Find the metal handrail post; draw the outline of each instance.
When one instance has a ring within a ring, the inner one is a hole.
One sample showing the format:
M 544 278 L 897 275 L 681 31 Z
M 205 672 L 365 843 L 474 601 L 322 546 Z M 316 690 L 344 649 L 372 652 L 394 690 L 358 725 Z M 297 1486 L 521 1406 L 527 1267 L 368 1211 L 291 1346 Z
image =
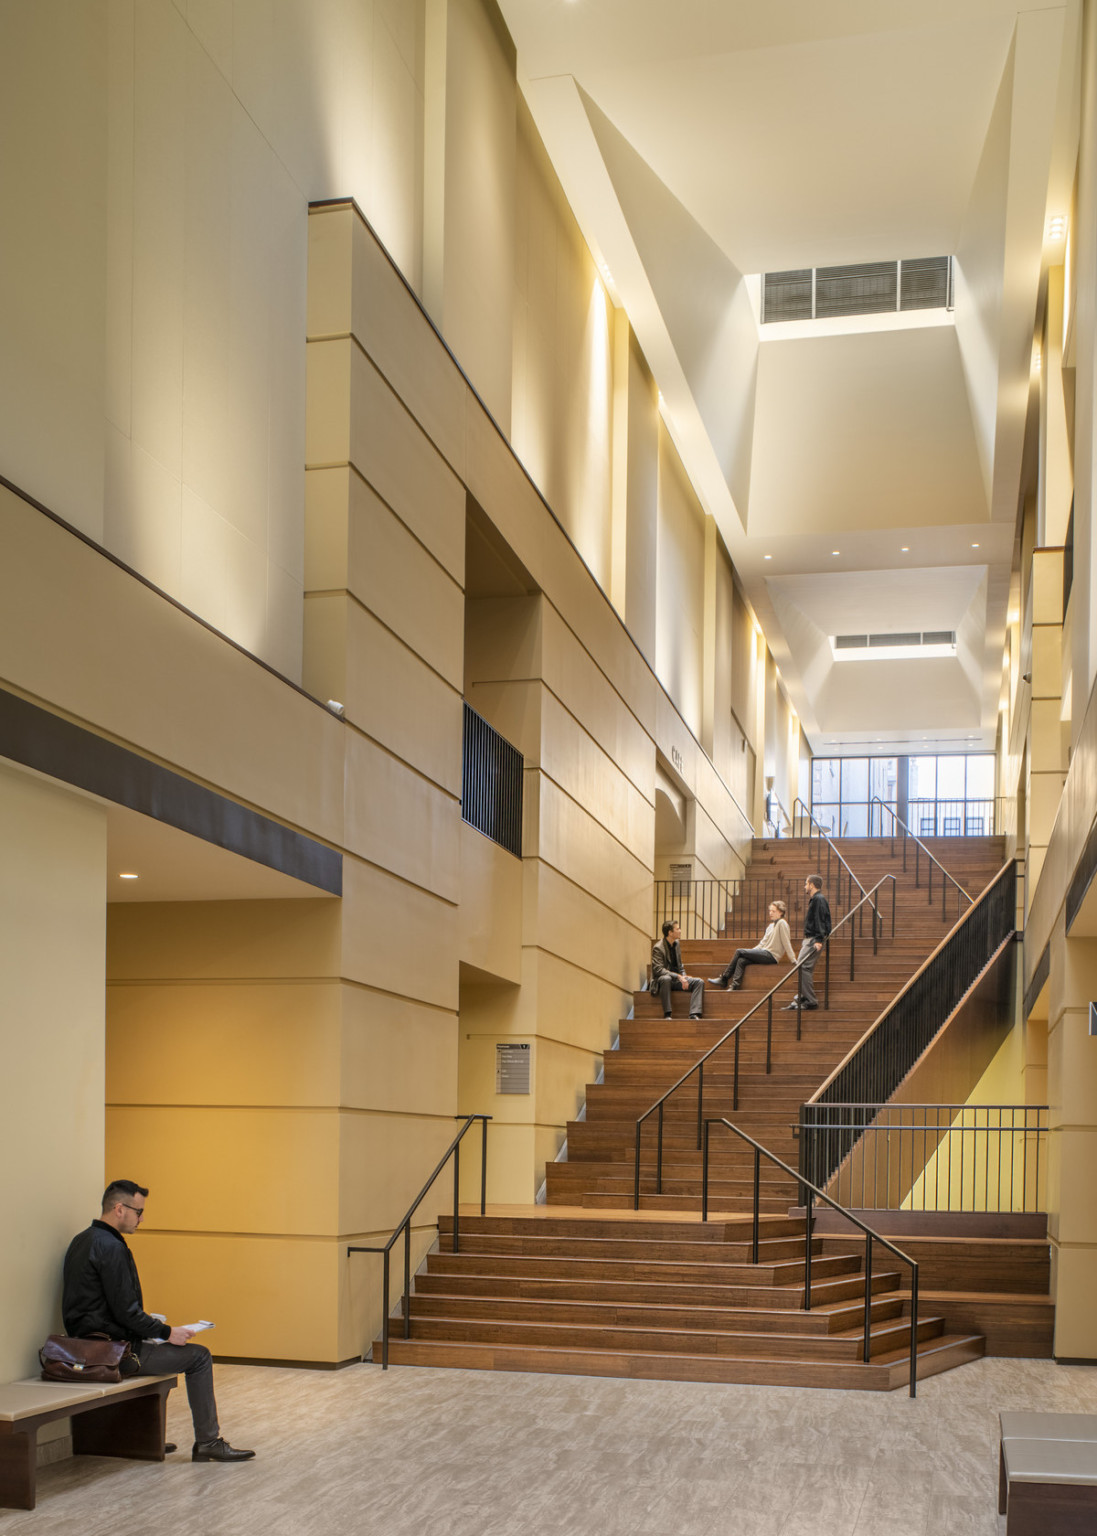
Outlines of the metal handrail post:
M 754 1158 L 753 1212 L 752 1227 L 752 1263 L 757 1265 L 759 1260 L 760 1216 L 760 1151 L 755 1147 Z
M 918 1303 L 919 1275 L 916 1265 L 911 1274 L 911 1311 L 910 1378 L 909 1395 L 913 1398 L 916 1394 L 917 1370 L 918 1314 Z
M 633 1210 L 639 1210 L 640 1186 L 641 1139 L 642 1135 L 643 1120 L 638 1120 L 636 1125 L 635 1140 L 634 1198 Z
M 702 1160 L 702 1221 L 707 1223 L 708 1217 L 709 1152 L 710 1134 L 709 1122 L 705 1121 L 703 1127 Z
M 812 1235 L 813 1213 L 813 1194 L 810 1187 L 807 1192 L 806 1205 L 805 1262 L 805 1311 L 811 1312 L 812 1266 Z
M 454 1186 L 453 1209 L 453 1251 L 456 1255 L 459 1251 L 459 1143 L 454 1149 Z
M 703 1091 L 704 1067 L 703 1061 L 699 1066 L 698 1073 L 697 1130 L 698 1135 L 697 1144 L 699 1150 L 702 1144 L 702 1113 Z
M 410 1339 L 410 1287 L 411 1283 L 410 1270 L 410 1247 L 411 1225 L 409 1221 L 404 1227 L 404 1272 L 403 1305 L 404 1339 Z
M 658 1121 L 657 1147 L 656 1194 L 662 1194 L 663 1135 L 664 1131 L 664 1105 L 661 1101 L 659 1106 Z
M 486 1214 L 487 1157 L 487 1117 L 482 1117 L 482 1139 L 481 1190 L 480 1213 L 482 1217 Z
M 866 1232 L 865 1277 L 865 1300 L 863 1358 L 865 1364 L 869 1364 L 871 1357 L 871 1313 L 872 1291 L 872 1233 Z
M 733 1087 L 733 1110 L 737 1112 L 739 1105 L 739 1063 L 740 1041 L 740 1033 L 737 1029 L 734 1038 L 734 1064 Z M 770 1003 L 770 1013 L 772 1016 L 772 997 Z
M 855 929 L 856 925 L 851 924 L 850 931 L 850 979 L 852 982 L 855 978 L 855 944 L 856 936 Z
M 892 916 L 891 935 L 894 940 L 896 928 L 896 898 L 897 882 L 892 878 Z
M 830 972 L 830 947 L 828 938 L 825 947 L 824 970 L 824 1010 L 829 1011 L 830 1003 L 829 994 Z
M 389 1343 L 390 1277 L 390 1250 L 386 1247 L 383 1253 L 383 1305 L 384 1309 L 382 1335 L 382 1367 L 387 1370 L 388 1366 Z

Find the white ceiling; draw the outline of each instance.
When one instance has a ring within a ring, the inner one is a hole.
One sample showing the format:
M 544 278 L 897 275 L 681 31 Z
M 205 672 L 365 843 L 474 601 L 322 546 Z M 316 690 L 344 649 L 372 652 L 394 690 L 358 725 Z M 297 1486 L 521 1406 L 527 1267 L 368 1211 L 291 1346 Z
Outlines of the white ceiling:
M 500 0 L 516 45 L 522 86 L 581 226 L 631 321 L 662 391 L 666 423 L 737 568 L 813 745 L 870 740 L 995 742 L 1006 602 L 1041 265 L 1063 256 L 1042 242 L 1046 212 L 1063 211 L 1071 177 L 1079 3 L 1014 6 L 998 0 L 770 0 Z M 947 254 L 958 256 L 957 311 L 925 327 L 810 336 L 756 325 L 746 275 L 790 267 Z M 847 630 L 850 600 L 881 630 L 954 628 L 964 633 L 958 660 L 831 664 L 826 635 Z

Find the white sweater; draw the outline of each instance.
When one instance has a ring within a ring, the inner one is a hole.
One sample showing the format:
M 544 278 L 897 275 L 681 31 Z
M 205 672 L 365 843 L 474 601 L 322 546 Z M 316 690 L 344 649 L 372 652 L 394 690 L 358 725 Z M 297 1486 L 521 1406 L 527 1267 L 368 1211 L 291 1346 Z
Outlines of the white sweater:
M 767 950 L 779 959 L 782 953 L 786 954 L 789 961 L 795 964 L 796 956 L 792 948 L 788 922 L 783 918 L 779 918 L 768 926 L 757 948 Z

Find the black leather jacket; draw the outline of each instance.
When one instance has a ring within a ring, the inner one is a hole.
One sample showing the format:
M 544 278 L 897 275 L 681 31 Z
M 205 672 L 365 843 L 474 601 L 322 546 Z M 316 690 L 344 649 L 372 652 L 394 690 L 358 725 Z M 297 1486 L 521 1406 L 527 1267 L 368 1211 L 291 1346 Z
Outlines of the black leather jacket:
M 67 1337 L 83 1338 L 102 1333 L 115 1340 L 128 1340 L 132 1345 L 148 1340 L 163 1341 L 171 1332 L 167 1325 L 144 1312 L 141 1288 L 135 1261 L 121 1233 L 101 1220 L 95 1220 L 72 1240 L 64 1259 L 62 1313 Z
M 804 937 L 819 942 L 825 942 L 831 931 L 831 916 L 828 902 L 821 891 L 815 893 L 809 900 L 804 923 Z

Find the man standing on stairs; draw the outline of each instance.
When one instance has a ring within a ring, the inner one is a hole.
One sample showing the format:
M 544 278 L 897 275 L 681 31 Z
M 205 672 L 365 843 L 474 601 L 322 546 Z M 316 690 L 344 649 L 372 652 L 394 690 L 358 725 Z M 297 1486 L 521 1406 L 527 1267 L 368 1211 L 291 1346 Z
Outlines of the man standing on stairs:
M 688 976 L 685 972 L 680 953 L 680 925 L 667 919 L 662 925 L 662 939 L 653 945 L 651 968 L 651 991 L 662 999 L 664 1019 L 671 1019 L 671 991 L 688 990 L 690 994 L 690 1019 L 700 1019 L 703 1011 L 704 983 L 701 978 Z
M 805 881 L 805 893 L 809 899 L 805 915 L 803 942 L 796 962 L 800 967 L 799 995 L 785 1005 L 786 1011 L 818 1009 L 818 1002 L 813 983 L 813 970 L 831 932 L 831 916 L 828 901 L 822 893 L 823 878 L 818 874 L 810 874 Z

